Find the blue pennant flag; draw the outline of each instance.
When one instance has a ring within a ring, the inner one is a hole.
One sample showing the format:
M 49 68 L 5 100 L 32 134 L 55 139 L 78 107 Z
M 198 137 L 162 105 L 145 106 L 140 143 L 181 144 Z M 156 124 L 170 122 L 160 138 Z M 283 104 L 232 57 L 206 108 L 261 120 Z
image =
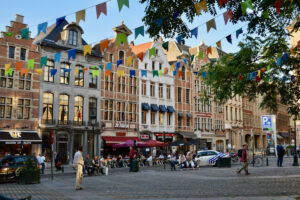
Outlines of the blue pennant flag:
M 257 71 L 255 71 L 254 74 L 254 79 L 256 79 L 257 75 Z
M 106 70 L 110 70 L 111 72 L 112 68 L 112 62 L 108 63 L 107 62 Z
M 226 37 L 227 41 L 231 44 L 232 44 L 232 39 L 231 34 L 227 36 Z
M 195 36 L 196 40 L 197 39 L 198 33 L 198 27 L 195 28 L 190 31 L 191 33 L 191 37 L 194 36 Z
M 147 70 L 141 70 L 141 76 L 144 77 L 144 76 L 147 77 Z
M 61 17 L 56 19 L 56 27 L 57 27 L 61 26 L 59 25 L 62 24 L 65 19 L 65 16 Z
M 283 76 L 282 79 L 283 82 L 286 82 L 287 78 L 286 76 Z
M 250 73 L 250 80 L 254 79 L 253 78 L 253 73 Z
M 48 23 L 47 22 L 43 22 L 45 23 L 38 24 L 38 34 L 39 36 L 40 32 L 44 32 L 46 35 Z
M 184 62 L 186 65 L 187 63 L 187 59 L 185 57 Z
M 206 72 L 202 72 L 202 77 L 205 78 L 206 78 Z
M 287 63 L 286 62 L 288 58 L 288 54 L 286 53 L 284 53 L 283 58 L 283 63 Z
M 161 27 L 163 22 L 164 18 L 160 18 L 160 19 L 155 20 L 156 25 L 159 27 Z
M 236 38 L 238 38 L 240 34 L 244 33 L 243 32 L 243 29 L 241 28 L 237 30 L 236 33 Z
M 198 75 L 198 72 L 196 71 L 192 72 L 196 75 Z
M 121 59 L 119 60 L 117 60 L 117 67 L 124 62 L 123 61 L 122 59 Z
M 50 71 L 50 75 L 51 77 L 55 76 L 56 72 L 57 74 L 57 69 L 51 69 Z
M 176 76 L 177 74 L 177 70 L 173 71 L 173 76 Z
M 135 74 L 135 70 L 130 70 L 130 77 L 137 76 Z
M 183 36 L 182 35 L 178 35 L 180 36 L 176 37 L 176 40 L 179 45 L 180 45 L 182 40 L 183 40 Z
M 76 54 L 77 50 L 75 49 L 70 49 L 72 50 L 68 50 L 68 61 L 70 61 L 70 58 L 73 58 L 74 61 L 76 57 Z
M 176 64 L 176 69 L 179 69 L 180 68 L 180 64 L 182 63 L 178 62 Z
M 54 63 L 58 62 L 59 64 L 60 62 L 61 56 L 61 52 L 54 54 Z
M 280 66 L 281 66 L 281 58 L 280 56 L 277 60 L 277 65 Z
M 291 81 L 293 81 L 295 77 L 294 75 L 291 75 Z
M 182 10 L 178 11 L 173 14 L 173 20 L 175 21 L 182 12 Z
M 72 70 L 70 69 L 63 69 L 63 72 L 70 72 Z

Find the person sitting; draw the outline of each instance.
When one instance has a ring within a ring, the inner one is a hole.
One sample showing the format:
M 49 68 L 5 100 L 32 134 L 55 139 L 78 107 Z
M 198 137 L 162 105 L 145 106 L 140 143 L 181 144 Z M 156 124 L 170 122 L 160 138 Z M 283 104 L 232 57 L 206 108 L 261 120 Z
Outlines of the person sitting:
M 94 159 L 92 161 L 92 165 L 94 169 L 97 173 L 98 175 L 101 169 L 100 168 L 100 163 L 98 157 L 99 156 L 94 156 Z
M 88 155 L 87 153 L 86 158 L 84 161 L 84 171 L 88 171 L 87 172 L 89 176 L 93 174 L 95 169 L 93 166 L 93 163 L 89 156 L 89 153 Z
M 194 164 L 193 160 L 193 156 L 192 156 L 191 152 L 188 152 L 186 157 L 187 163 L 187 167 L 190 167 L 194 169 L 195 164 Z
M 140 161 L 143 167 L 144 165 L 145 167 L 147 159 L 146 158 L 142 153 L 140 156 Z
M 149 154 L 149 156 L 146 161 L 148 162 L 146 163 L 150 166 L 152 166 L 152 163 L 153 159 L 152 154 Z
M 176 156 L 173 154 L 172 153 L 170 160 L 171 167 L 171 171 L 174 171 L 172 170 L 176 171 Z
M 121 168 L 122 167 L 124 167 L 123 160 L 123 158 L 121 154 L 120 153 L 117 159 L 117 166 Z
M 186 166 L 186 156 L 185 158 L 184 154 L 181 153 L 179 156 L 179 160 L 180 164 L 179 162 L 180 166 L 180 170 L 181 169 Z
M 158 164 L 163 164 L 164 160 L 164 155 L 162 153 L 159 155 Z

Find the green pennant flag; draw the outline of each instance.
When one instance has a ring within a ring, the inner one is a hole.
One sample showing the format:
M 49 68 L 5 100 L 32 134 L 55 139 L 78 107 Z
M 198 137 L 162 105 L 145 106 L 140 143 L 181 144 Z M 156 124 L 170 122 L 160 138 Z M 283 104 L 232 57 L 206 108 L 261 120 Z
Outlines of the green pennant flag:
M 267 71 L 271 70 L 270 69 L 270 65 L 267 66 Z
M 204 57 L 203 52 L 204 51 L 199 51 L 199 53 L 198 58 L 201 59 Z
M 103 65 L 99 65 L 98 67 L 103 71 Z
M 92 76 L 95 77 L 95 76 L 99 77 L 99 70 L 98 69 L 96 70 L 97 69 L 92 69 Z
M 269 77 L 265 77 L 264 80 L 264 82 L 269 82 Z
M 9 37 L 12 37 L 13 35 L 13 33 L 11 32 L 7 32 L 5 35 Z
M 29 69 L 31 69 L 29 68 L 34 69 L 34 59 L 31 59 L 27 61 L 27 68 Z
M 159 74 L 157 70 L 154 70 L 153 73 L 153 79 L 155 76 L 159 77 Z
M 269 18 L 269 14 L 267 10 L 263 12 L 261 16 L 264 18 Z
M 162 47 L 167 51 L 168 51 L 169 43 L 170 42 L 166 42 L 162 44 Z
M 149 49 L 149 58 L 151 58 L 152 54 L 155 58 L 156 56 L 156 50 L 154 46 L 153 48 Z
M 11 67 L 10 69 L 6 71 L 5 69 L 5 76 L 9 75 L 12 76 L 13 74 L 13 69 Z
M 135 28 L 135 39 L 140 35 L 144 36 L 144 26 L 139 26 L 141 27 Z
M 118 0 L 119 13 L 122 9 L 123 8 L 123 4 L 124 5 L 128 7 L 129 9 L 129 0 Z
M 245 0 L 245 2 L 242 2 L 241 5 L 242 11 L 244 16 L 246 13 L 246 9 L 248 8 L 253 10 L 254 9 L 252 5 L 252 1 L 250 0 Z
M 191 58 L 191 64 L 193 62 L 195 55 L 192 55 Z
M 100 69 L 95 66 L 90 66 L 89 68 L 92 70 L 98 70 Z
M 47 66 L 47 57 L 41 57 L 40 60 L 40 68 L 43 68 L 44 65 Z
M 121 33 L 117 34 L 117 46 L 118 48 L 122 41 L 124 43 L 122 44 L 127 44 L 127 37 L 125 33 Z
M 163 74 L 163 70 L 159 70 L 159 76 L 162 76 Z
M 24 39 L 28 40 L 29 38 L 29 28 L 25 28 L 21 30 L 21 35 L 22 39 Z

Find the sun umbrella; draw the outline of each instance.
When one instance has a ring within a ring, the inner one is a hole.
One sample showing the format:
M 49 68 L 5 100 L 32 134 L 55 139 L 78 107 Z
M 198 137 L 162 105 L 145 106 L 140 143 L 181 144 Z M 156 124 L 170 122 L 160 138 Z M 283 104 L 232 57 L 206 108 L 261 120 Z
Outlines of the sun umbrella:
M 134 145 L 134 141 L 132 140 L 128 140 L 122 143 L 113 145 L 112 147 L 115 148 L 122 148 L 133 147 Z M 141 147 L 146 145 L 144 142 L 136 141 L 136 145 L 137 147 Z
M 146 146 L 149 147 L 161 147 L 169 145 L 166 143 L 154 140 L 150 140 L 146 142 Z

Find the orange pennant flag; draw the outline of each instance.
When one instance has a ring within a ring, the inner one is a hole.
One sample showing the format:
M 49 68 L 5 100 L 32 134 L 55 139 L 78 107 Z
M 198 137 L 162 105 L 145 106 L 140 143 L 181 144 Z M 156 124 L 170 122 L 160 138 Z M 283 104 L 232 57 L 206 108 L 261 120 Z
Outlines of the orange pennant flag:
M 297 44 L 298 51 L 300 51 L 300 39 Z
M 182 77 L 183 76 L 183 72 L 181 71 L 179 71 L 178 74 L 179 77 Z
M 21 71 L 22 67 L 22 62 L 17 62 L 16 65 L 16 72 L 19 71 Z
M 145 54 L 146 53 L 142 52 L 138 54 L 137 53 L 137 57 L 141 60 L 139 61 L 143 62 L 143 59 Z
M 209 47 L 207 49 L 207 55 L 212 54 L 212 49 L 213 48 Z
M 164 74 L 167 74 L 168 73 L 168 69 L 167 66 L 164 70 Z
M 110 40 L 108 39 L 104 39 L 106 40 L 102 40 L 99 45 L 100 45 L 100 50 L 101 52 L 99 53 L 103 52 L 104 49 L 108 49 L 109 44 Z
M 190 76 L 191 74 L 191 72 L 189 71 L 187 71 L 187 75 Z
M 106 78 L 108 76 L 112 76 L 112 72 L 110 70 L 106 70 L 105 73 Z
M 25 68 L 20 70 L 20 75 L 23 76 L 24 74 L 28 75 L 28 69 Z
M 83 73 L 85 73 L 88 69 L 89 68 L 83 68 Z

